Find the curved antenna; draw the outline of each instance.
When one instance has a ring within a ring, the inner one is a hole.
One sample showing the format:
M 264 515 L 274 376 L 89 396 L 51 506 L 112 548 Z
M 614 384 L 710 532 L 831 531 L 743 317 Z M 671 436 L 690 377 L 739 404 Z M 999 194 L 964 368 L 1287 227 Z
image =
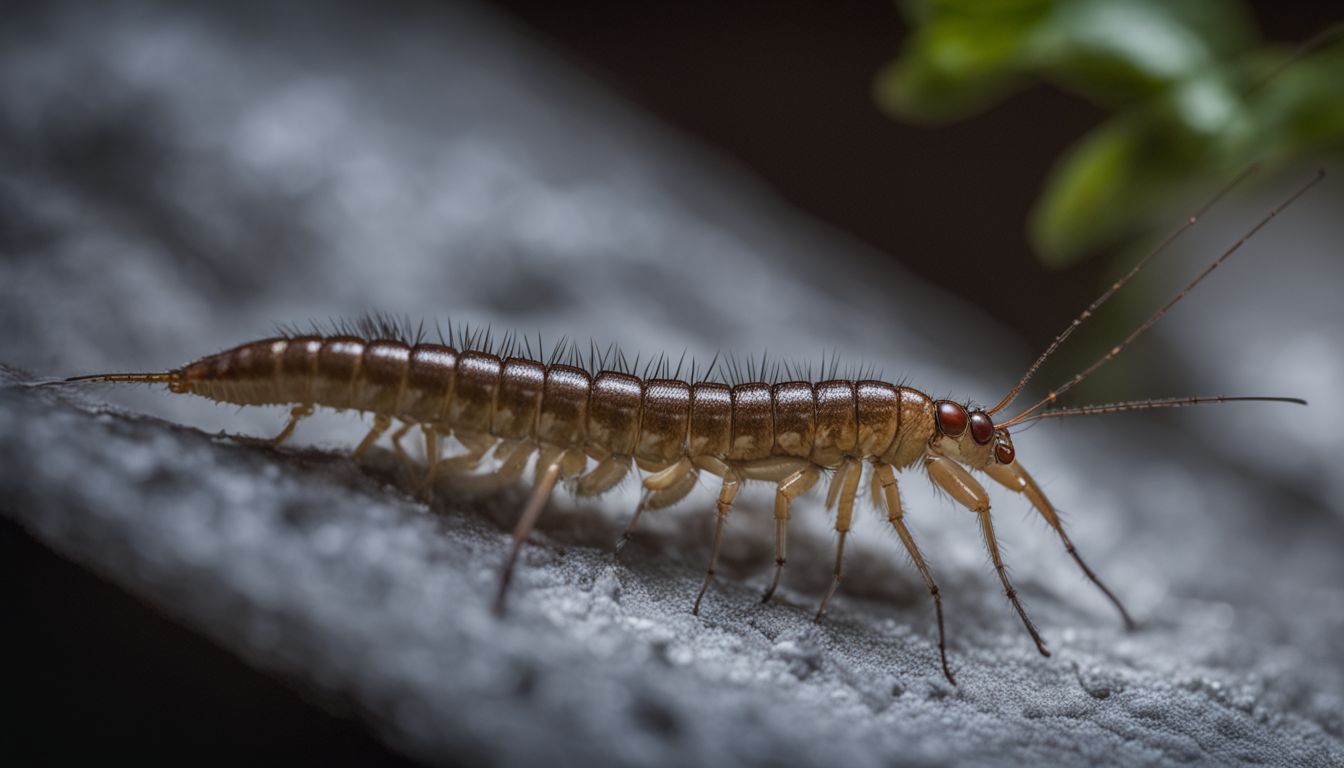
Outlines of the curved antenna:
M 1001 425 L 1006 427 L 1019 423 L 1031 414 L 1056 401 L 1059 396 L 1087 378 L 1097 370 L 1113 359 L 1160 320 L 1170 309 L 1183 299 L 1209 275 L 1273 219 L 1324 178 L 1325 170 L 1320 168 L 1311 180 L 1299 188 L 1289 197 L 1273 209 L 1235 243 L 1212 262 L 1170 300 L 1103 356 L 1042 399 Z
M 1147 256 L 1120 281 L 1115 284 L 1066 328 L 1037 359 L 1007 395 L 987 413 L 993 414 L 1010 404 L 1043 364 L 1075 329 L 1149 261 L 1164 250 L 1222 197 L 1255 169 L 1257 165 L 1253 164 L 1214 197 L 1183 225 L 1174 232 L 1154 251 Z M 1281 62 L 1260 78 L 1247 87 L 1241 97 L 1248 99 L 1279 76 L 1292 64 L 1344 37 L 1344 23 L 1336 23 L 1321 31 L 1300 45 Z
M 1027 370 L 1021 378 L 999 402 L 986 412 L 992 415 L 1010 404 L 1041 367 L 1073 332 L 1099 308 L 1141 271 L 1149 262 L 1162 253 L 1190 228 L 1227 194 L 1258 169 L 1258 163 L 1252 163 L 1223 187 L 1181 225 L 1171 233 L 1152 251 L 1142 259 L 1126 274 L 1114 283 L 1094 301 L 1060 333 Z
M 1105 404 L 1099 404 L 1043 411 L 1011 423 L 1032 423 L 1049 418 L 1116 413 L 1132 411 L 1174 408 L 1206 404 L 1218 404 L 1232 402 L 1266 402 L 1295 404 L 1304 406 L 1308 404 L 1306 400 L 1294 397 L 1262 396 L 1193 396 L 1191 397 L 1151 399 Z

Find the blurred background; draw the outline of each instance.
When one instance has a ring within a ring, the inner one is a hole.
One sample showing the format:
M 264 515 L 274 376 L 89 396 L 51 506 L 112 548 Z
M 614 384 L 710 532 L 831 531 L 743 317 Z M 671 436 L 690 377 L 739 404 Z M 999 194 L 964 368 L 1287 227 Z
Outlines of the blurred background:
M 1231 178 L 1255 161 L 1261 168 L 1062 353 L 1037 383 L 1043 389 L 1088 363 L 1322 166 L 1331 175 L 1126 357 L 1077 392 L 1073 402 L 1191 394 L 1293 394 L 1313 401 L 1307 414 L 1251 407 L 1034 431 L 1032 448 L 1070 507 L 1097 506 L 1075 532 L 1154 614 L 1172 594 L 1277 606 L 1283 595 L 1253 579 L 1293 551 L 1284 584 L 1317 584 L 1322 608 L 1287 643 L 1302 654 L 1278 695 L 1337 742 L 1342 724 L 1325 716 L 1340 699 L 1338 659 L 1315 643 L 1340 624 L 1337 577 L 1344 479 L 1333 464 L 1344 444 L 1340 205 L 1344 202 L 1344 66 L 1337 8 L 1314 2 L 732 2 L 405 2 L 200 5 L 9 2 L 0 43 L 0 363 L 37 376 L 171 366 L 295 322 L 379 310 L 620 342 L 632 350 L 770 352 L 809 360 L 833 350 L 943 395 L 992 401 L 1083 306 Z M 61 744 L 61 713 L 100 722 L 99 737 L 122 747 L 183 743 L 245 754 L 280 744 L 312 760 L 393 759 L 369 701 L 337 685 L 315 704 L 209 631 L 183 627 L 172 603 L 138 599 L 69 561 L 58 536 L 30 522 L 3 524 L 4 595 L 23 676 L 6 703 L 38 713 L 21 745 Z M 236 413 L 151 392 L 113 390 L 95 397 L 208 431 L 271 433 L 277 414 Z M 976 541 L 933 530 L 954 582 L 984 565 Z M 6 513 L 64 504 L 11 467 Z M 314 420 L 302 441 L 335 447 L 353 442 L 350 422 Z M 1058 548 L 1038 525 L 1014 549 L 1026 566 Z M 1319 46 L 1283 68 L 1300 44 L 1324 35 Z M 12 458 L 33 441 L 11 430 Z M 1232 654 L 1220 664 L 1264 669 Z M 818 551 L 830 547 L 818 515 Z M 911 505 L 937 504 L 922 488 Z M 1207 477 L 1236 479 L 1211 491 Z M 1171 455 L 1198 458 L 1173 469 Z
M 1105 284 L 1113 260 L 1136 252 L 1134 240 L 1168 232 L 1217 187 L 1255 160 L 1281 163 L 1341 145 L 1337 53 L 1329 47 L 1295 74 L 1319 80 L 1276 83 L 1277 100 L 1265 105 L 1263 91 L 1235 105 L 1226 103 L 1270 73 L 1292 51 L 1340 23 L 1339 9 L 1315 2 L 1072 3 L 840 2 L 632 3 L 583 2 L 560 4 L 506 0 L 495 4 L 618 95 L 728 156 L 797 208 L 865 242 L 930 283 L 964 297 L 1041 347 Z M 1132 170 L 1081 160 L 1066 169 L 1068 154 L 1125 115 L 1156 111 L 1144 150 L 1131 152 Z M 1180 125 L 1169 92 L 1201 78 L 1218 82 L 1211 109 Z M 1077 210 L 1052 212 L 1056 225 L 1032 220 L 1043 197 L 1070 195 Z M 1058 176 L 1089 176 L 1115 190 L 1081 195 Z M 1313 125 L 1283 128 L 1290 115 L 1315 110 Z

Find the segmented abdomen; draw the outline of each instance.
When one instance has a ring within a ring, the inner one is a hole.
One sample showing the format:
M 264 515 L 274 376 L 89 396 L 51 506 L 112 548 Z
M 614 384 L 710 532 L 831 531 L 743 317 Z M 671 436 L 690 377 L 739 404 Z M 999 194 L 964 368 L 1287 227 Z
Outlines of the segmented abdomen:
M 722 384 L 639 377 L 616 371 L 589 372 L 572 366 L 456 349 L 448 346 L 346 336 L 274 338 L 246 344 L 190 364 L 175 373 L 174 389 L 238 405 L 307 404 L 374 412 L 460 434 L 489 434 L 505 440 L 529 439 L 595 454 L 629 455 L 648 468 L 661 467 L 685 457 L 711 456 L 734 463 L 777 457 L 798 457 L 831 468 L 847 457 L 873 457 L 900 467 L 916 461 L 933 432 L 932 403 L 923 392 L 878 381 L 846 381 Z

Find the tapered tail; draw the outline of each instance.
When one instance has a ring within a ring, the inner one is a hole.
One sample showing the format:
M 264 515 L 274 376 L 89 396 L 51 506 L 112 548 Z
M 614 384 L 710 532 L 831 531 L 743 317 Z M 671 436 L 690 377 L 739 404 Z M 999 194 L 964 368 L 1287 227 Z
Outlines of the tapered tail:
M 174 380 L 175 374 L 171 372 L 157 372 L 155 373 L 112 373 L 85 375 L 66 378 L 43 383 L 50 384 L 59 384 L 89 382 L 145 383 L 168 383 Z

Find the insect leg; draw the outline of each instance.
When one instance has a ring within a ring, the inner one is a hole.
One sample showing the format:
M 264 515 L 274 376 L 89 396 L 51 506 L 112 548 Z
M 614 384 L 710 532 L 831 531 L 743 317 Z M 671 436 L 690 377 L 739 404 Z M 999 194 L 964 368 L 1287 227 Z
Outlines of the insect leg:
M 535 525 L 551 494 L 560 476 L 563 463 L 563 450 L 545 450 L 538 460 L 545 468 L 521 515 L 513 533 L 513 542 L 508 556 L 501 572 L 495 603 L 495 612 L 500 613 L 504 611 L 506 594 L 521 547 Z
M 426 457 L 426 473 L 422 483 L 421 492 L 427 499 L 433 491 L 433 482 L 437 472 L 440 459 L 440 445 L 438 432 L 434 427 L 428 424 L 422 424 L 421 429 L 423 434 Z
M 862 465 L 857 459 L 849 458 L 845 460 L 843 474 L 838 472 L 833 484 L 842 484 L 838 498 L 839 505 L 837 513 L 836 526 L 838 537 L 833 579 L 832 583 L 820 605 L 814 621 L 819 622 L 825 616 L 828 604 L 840 585 L 843 575 L 842 567 L 845 541 L 852 522 L 852 516 L 862 472 Z
M 693 615 L 699 615 L 702 600 L 714 578 L 716 566 L 720 551 L 723 530 L 733 502 L 740 487 L 740 480 L 736 472 L 725 466 L 726 472 L 723 476 L 723 482 L 716 506 L 717 517 L 710 562 L 704 581 L 696 597 L 692 611 Z
M 983 487 L 961 466 L 950 459 L 935 454 L 926 457 L 924 467 L 936 485 L 951 495 L 958 503 L 977 514 L 985 543 L 1006 594 L 1035 643 L 1039 652 L 1044 656 L 1051 656 L 1036 628 L 1024 610 L 1009 579 L 999 551 L 991 517 L 988 497 Z
M 841 487 L 844 485 L 844 480 L 847 474 L 854 468 L 849 461 L 843 461 L 835 470 L 834 474 L 832 475 L 825 502 L 825 508 L 829 510 L 835 507 Z
M 922 577 L 933 599 L 938 631 L 938 644 L 942 669 L 949 682 L 956 686 L 955 679 L 951 672 L 947 661 L 942 606 L 939 588 L 932 577 L 924 558 L 905 522 L 898 487 L 893 468 L 890 464 L 878 463 L 875 467 L 872 481 L 873 497 L 880 510 L 885 505 L 889 521 L 896 530 L 902 542 Z
M 288 438 L 292 436 L 297 424 L 301 419 L 312 415 L 315 411 L 313 404 L 302 404 L 291 409 L 289 420 L 281 431 L 269 441 L 273 447 L 278 446 L 285 442 Z
M 691 489 L 698 475 L 689 458 L 684 458 L 674 464 L 645 478 L 642 482 L 644 491 L 632 517 L 615 546 L 615 551 L 618 555 L 629 541 L 644 509 L 657 507 L 652 506 L 652 502 L 659 495 L 671 490 L 681 493 L 670 500 L 665 496 L 658 499 L 662 502 L 661 506 L 667 506 L 679 500 Z
M 699 478 L 699 470 L 693 466 L 674 483 L 662 490 L 656 491 L 649 497 L 645 509 L 650 510 L 655 510 L 667 508 L 682 500 L 695 488 Z
M 409 464 L 411 460 L 409 455 L 401 444 L 401 440 L 414 425 L 414 422 L 407 421 L 403 421 L 401 425 L 390 437 L 390 441 L 399 459 Z
M 452 489 L 474 495 L 483 495 L 495 493 L 517 482 L 522 475 L 535 448 L 531 443 L 517 441 L 501 443 L 495 450 L 494 457 L 500 462 L 497 468 L 492 471 L 481 474 L 472 474 L 465 471 L 446 470 L 451 477 Z M 545 464 L 538 463 L 539 471 L 544 469 Z
M 458 435 L 457 438 L 467 449 L 465 453 L 455 455 L 437 462 L 440 469 L 457 472 L 468 471 L 477 467 L 484 459 L 487 453 L 499 443 L 498 439 L 489 435 Z
M 611 455 L 599 460 L 594 468 L 586 474 L 579 478 L 574 491 L 576 496 L 583 497 L 590 497 L 600 495 L 614 486 L 629 473 L 632 460 L 631 456 L 619 455 Z
M 999 464 L 990 465 L 985 471 L 989 476 L 1002 485 L 1027 497 L 1035 508 L 1058 534 L 1067 551 L 1087 577 L 1099 588 L 1118 610 L 1127 628 L 1133 630 L 1137 626 L 1119 599 L 1099 578 L 1083 560 L 1067 535 L 1058 514 L 1051 503 L 1033 479 L 1019 463 L 1015 462 L 1007 465 Z
M 787 538 L 787 523 L 790 517 L 790 507 L 791 501 L 806 492 L 820 480 L 820 469 L 815 465 L 809 464 L 805 467 L 796 471 L 780 481 L 777 487 L 774 514 L 776 526 L 776 568 L 771 584 L 762 596 L 762 603 L 768 602 L 778 587 L 786 560 Z
M 363 456 L 372 445 L 390 428 L 392 419 L 391 416 L 384 414 L 376 414 L 372 426 L 368 433 L 354 450 L 352 456 L 357 459 Z

